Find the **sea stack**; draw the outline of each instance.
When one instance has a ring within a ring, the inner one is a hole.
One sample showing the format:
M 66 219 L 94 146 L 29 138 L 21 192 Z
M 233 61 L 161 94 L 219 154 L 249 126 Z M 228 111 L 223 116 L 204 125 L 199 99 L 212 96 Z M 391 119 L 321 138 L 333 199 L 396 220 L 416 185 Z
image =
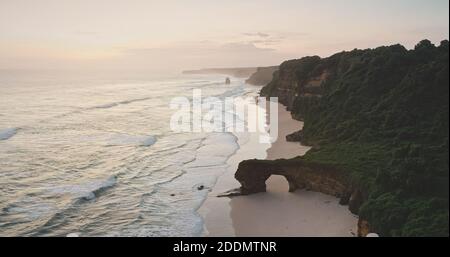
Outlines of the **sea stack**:
M 227 85 L 231 84 L 231 82 L 229 77 L 228 76 L 225 80 L 225 84 Z

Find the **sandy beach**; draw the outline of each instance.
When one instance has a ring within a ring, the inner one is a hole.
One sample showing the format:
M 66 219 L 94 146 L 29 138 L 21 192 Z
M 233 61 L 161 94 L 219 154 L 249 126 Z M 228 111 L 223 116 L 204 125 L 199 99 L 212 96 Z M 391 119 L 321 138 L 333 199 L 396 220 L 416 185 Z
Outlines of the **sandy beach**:
M 218 198 L 217 195 L 234 188 L 238 188 L 240 184 L 234 179 L 234 174 L 240 161 L 247 159 L 267 159 L 271 160 L 283 158 L 289 158 L 304 155 L 310 148 L 299 143 L 286 141 L 285 136 L 302 128 L 303 123 L 292 119 L 290 114 L 283 105 L 279 105 L 279 127 L 278 140 L 271 145 L 261 145 L 255 137 L 259 135 L 253 135 L 243 144 L 236 154 L 228 160 L 229 167 L 225 173 L 218 179 L 217 183 L 199 210 L 204 220 L 205 236 L 337 236 L 342 237 L 355 235 L 357 228 L 357 217 L 349 212 L 347 206 L 340 206 L 337 198 L 320 193 L 301 190 L 292 193 L 288 193 L 288 184 L 283 176 L 272 176 L 267 181 L 267 192 L 253 195 L 228 198 Z

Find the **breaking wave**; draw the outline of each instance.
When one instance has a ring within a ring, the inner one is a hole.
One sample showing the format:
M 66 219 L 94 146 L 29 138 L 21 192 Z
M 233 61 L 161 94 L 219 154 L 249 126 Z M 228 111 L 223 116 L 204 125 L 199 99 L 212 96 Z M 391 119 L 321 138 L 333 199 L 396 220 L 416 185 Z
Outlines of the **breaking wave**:
M 114 107 L 120 105 L 124 105 L 136 102 L 144 101 L 149 100 L 152 98 L 150 97 L 146 97 L 144 98 L 139 98 L 135 99 L 127 100 L 116 102 L 109 103 L 101 105 L 95 106 L 89 109 L 106 109 Z
M 118 134 L 113 136 L 108 140 L 107 144 L 111 146 L 117 146 L 132 145 L 143 146 L 147 147 L 152 145 L 156 143 L 157 139 L 155 136 L 139 136 L 124 134 Z
M 17 132 L 18 132 L 19 128 L 8 128 L 0 130 L 0 140 L 7 140 L 14 136 Z
M 116 176 L 111 176 L 105 180 L 99 179 L 92 180 L 88 182 L 81 184 L 70 185 L 66 185 L 54 188 L 50 191 L 54 194 L 70 194 L 79 199 L 88 200 L 92 200 L 100 193 L 104 190 L 108 188 L 112 187 L 116 184 L 117 180 Z

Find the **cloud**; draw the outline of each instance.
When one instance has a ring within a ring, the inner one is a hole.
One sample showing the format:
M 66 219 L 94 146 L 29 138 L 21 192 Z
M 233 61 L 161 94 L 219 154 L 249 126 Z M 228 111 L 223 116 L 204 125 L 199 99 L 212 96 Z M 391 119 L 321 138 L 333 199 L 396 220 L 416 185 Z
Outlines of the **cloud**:
M 275 49 L 269 48 L 264 48 L 255 46 L 255 44 L 251 42 L 250 43 L 244 42 L 238 42 L 234 43 L 231 43 L 225 44 L 220 47 L 221 50 L 223 50 L 231 52 L 252 52 L 271 51 L 275 51 Z
M 270 35 L 266 33 L 258 32 L 254 32 L 256 33 L 242 33 L 246 36 L 255 37 L 260 37 L 265 38 L 270 37 Z
M 201 41 L 197 42 L 189 42 L 181 43 L 159 47 L 143 48 L 122 48 L 122 53 L 129 55 L 133 55 L 152 54 L 176 54 L 180 56 L 207 56 L 217 54 L 249 54 L 265 52 L 270 51 L 276 51 L 272 48 L 258 47 L 252 42 L 242 42 L 218 43 L 211 41 Z
M 125 48 L 117 49 L 121 53 L 123 62 L 134 66 L 140 64 L 143 66 L 154 65 L 159 65 L 163 67 L 171 67 L 179 69 L 191 69 L 207 67 L 230 67 L 272 65 L 277 64 L 283 59 L 276 49 L 270 47 L 258 46 L 251 42 L 239 41 L 235 42 L 221 43 L 213 41 L 197 41 L 195 42 L 186 42 L 156 47 Z
M 254 44 L 271 45 L 275 45 L 281 42 L 281 39 L 255 39 L 257 40 L 252 40 L 248 42 Z
M 244 37 L 245 36 L 242 40 L 248 43 L 254 44 L 258 47 L 270 47 L 279 46 L 282 42 L 292 38 L 303 37 L 308 35 L 305 33 L 287 33 L 279 31 L 277 31 L 270 34 L 266 33 L 259 32 L 251 33 L 243 33 Z

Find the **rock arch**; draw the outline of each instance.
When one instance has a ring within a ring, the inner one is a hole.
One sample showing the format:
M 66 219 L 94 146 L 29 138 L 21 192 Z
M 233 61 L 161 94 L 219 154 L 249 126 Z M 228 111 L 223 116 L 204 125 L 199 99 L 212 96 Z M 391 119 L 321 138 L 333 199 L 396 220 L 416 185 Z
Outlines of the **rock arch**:
M 368 197 L 365 190 L 356 186 L 351 182 L 347 173 L 336 168 L 328 165 L 313 163 L 306 161 L 300 157 L 295 159 L 285 160 L 247 160 L 240 163 L 238 169 L 235 174 L 235 178 L 240 182 L 241 187 L 228 193 L 227 196 L 244 195 L 262 192 L 266 192 L 266 180 L 272 175 L 280 175 L 285 177 L 289 184 L 289 191 L 292 192 L 298 189 L 305 189 L 320 192 L 340 198 L 340 204 L 344 205 L 348 205 L 349 210 L 354 214 L 358 214 L 360 208 L 363 203 Z M 358 223 L 358 236 L 365 236 L 372 231 L 367 221 L 360 217 Z
M 275 192 L 292 192 L 296 190 L 294 189 L 293 188 L 294 183 L 289 183 L 288 178 L 287 180 L 286 176 L 273 174 L 269 176 L 269 177 L 266 181 L 266 191 Z
M 241 186 L 239 190 L 239 194 L 252 194 L 262 192 L 266 192 L 266 182 L 269 177 L 273 175 L 277 175 L 284 176 L 288 182 L 289 186 L 289 192 L 293 192 L 299 189 L 304 189 L 323 193 L 337 197 L 341 199 L 340 204 L 349 204 L 349 208 L 353 213 L 357 214 L 362 203 L 366 196 L 350 182 L 348 174 L 334 167 L 326 165 L 308 162 L 300 158 L 286 160 L 247 160 L 240 163 L 238 169 L 235 174 L 235 178 L 240 182 Z

